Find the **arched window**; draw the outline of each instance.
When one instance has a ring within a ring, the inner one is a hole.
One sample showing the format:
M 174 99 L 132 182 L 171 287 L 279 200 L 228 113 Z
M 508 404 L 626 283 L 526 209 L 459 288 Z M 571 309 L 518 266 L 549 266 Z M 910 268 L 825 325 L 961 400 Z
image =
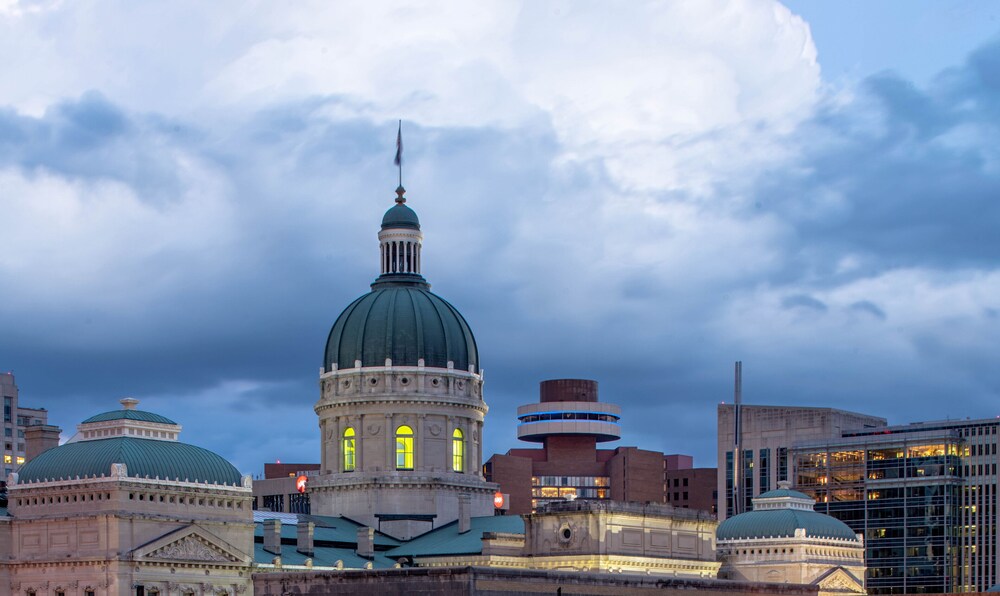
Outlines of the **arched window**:
M 464 472 L 465 464 L 465 453 L 464 436 L 461 429 L 456 428 L 453 433 L 452 458 L 452 463 L 453 471 L 458 472 Z
M 414 461 L 413 454 L 413 431 L 410 426 L 402 425 L 396 429 L 396 470 L 412 470 Z
M 343 471 L 346 472 L 354 471 L 356 464 L 356 453 L 355 432 L 353 427 L 349 427 L 344 430 L 342 440 L 343 464 Z

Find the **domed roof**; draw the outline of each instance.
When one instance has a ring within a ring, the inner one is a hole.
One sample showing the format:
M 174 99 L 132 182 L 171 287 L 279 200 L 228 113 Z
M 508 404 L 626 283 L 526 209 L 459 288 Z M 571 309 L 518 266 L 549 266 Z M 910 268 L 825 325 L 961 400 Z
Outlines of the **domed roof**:
M 402 202 L 397 202 L 394 206 L 387 210 L 383 217 L 381 227 L 382 229 L 393 228 L 401 228 L 420 229 L 419 220 L 416 213 Z
M 328 371 L 335 362 L 339 368 L 352 368 L 359 359 L 363 366 L 384 366 L 387 358 L 396 366 L 417 366 L 420 358 L 427 367 L 446 368 L 450 360 L 458 370 L 468 370 L 470 366 L 478 373 L 478 351 L 472 331 L 462 315 L 448 302 L 429 291 L 424 283 L 395 283 L 383 281 L 373 284 L 373 290 L 354 301 L 342 312 L 331 329 L 326 346 L 323 365 Z
M 83 421 L 82 424 L 120 420 L 125 419 L 164 424 L 176 425 L 177 423 L 161 415 L 149 412 L 131 409 L 121 409 L 95 415 Z
M 213 484 L 236 485 L 241 484 L 241 474 L 233 465 L 219 455 L 205 449 L 180 442 L 128 437 L 116 437 L 68 443 L 45 451 L 22 466 L 18 472 L 18 482 L 37 482 L 76 478 L 108 476 L 114 463 L 125 463 L 128 477 L 156 478 Z
M 812 497 L 810 497 L 804 493 L 788 488 L 779 488 L 760 494 L 756 499 L 768 499 L 782 497 L 789 497 L 799 499 L 805 499 L 812 500 Z
M 856 533 L 843 522 L 831 516 L 808 510 L 792 509 L 774 509 L 746 512 L 727 519 L 717 527 L 717 540 L 795 537 L 795 529 L 804 528 L 807 536 L 851 540 L 857 540 Z

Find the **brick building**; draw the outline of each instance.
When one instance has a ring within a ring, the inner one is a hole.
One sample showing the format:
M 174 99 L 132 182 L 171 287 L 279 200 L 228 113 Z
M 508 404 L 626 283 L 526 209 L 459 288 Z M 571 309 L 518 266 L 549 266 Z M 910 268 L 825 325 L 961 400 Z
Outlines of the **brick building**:
M 570 499 L 605 500 L 662 503 L 712 511 L 715 469 L 693 470 L 690 456 L 666 456 L 662 453 L 631 447 L 599 449 L 597 444 L 620 439 L 620 406 L 598 402 L 598 385 L 596 381 L 576 379 L 544 380 L 540 385 L 540 402 L 518 407 L 518 438 L 524 441 L 542 443 L 542 448 L 515 449 L 491 457 L 483 468 L 488 481 L 499 483 L 501 492 L 509 495 L 509 514 L 526 514 L 546 502 Z M 679 487 L 686 477 L 687 487 L 679 491 L 676 503 L 667 498 L 667 486 L 677 479 Z
M 673 454 L 664 456 L 664 498 L 665 502 L 680 508 L 687 508 L 708 511 L 716 516 L 718 512 L 718 495 L 716 486 L 717 474 L 717 468 L 694 468 L 692 455 Z

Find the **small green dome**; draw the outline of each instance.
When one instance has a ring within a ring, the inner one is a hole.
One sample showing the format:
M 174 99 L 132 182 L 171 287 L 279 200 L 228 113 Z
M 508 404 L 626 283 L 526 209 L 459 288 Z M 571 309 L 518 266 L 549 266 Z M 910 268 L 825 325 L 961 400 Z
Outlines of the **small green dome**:
M 359 359 L 363 366 L 384 366 L 388 357 L 394 366 L 417 366 L 420 358 L 427 367 L 445 368 L 450 360 L 456 369 L 468 370 L 471 364 L 478 373 L 478 351 L 472 331 L 462 315 L 448 302 L 426 289 L 426 284 L 382 281 L 374 284 L 374 289 L 351 303 L 336 320 L 328 336 L 323 365 L 328 371 L 335 362 L 341 368 L 352 368 Z
M 770 509 L 743 513 L 727 519 L 718 526 L 716 534 L 718 540 L 774 538 L 794 537 L 795 530 L 801 528 L 806 530 L 807 536 L 851 540 L 857 540 L 856 533 L 843 522 L 831 516 L 809 510 L 793 509 Z M 802 496 L 808 498 L 796 491 L 788 491 Z
M 120 409 L 95 415 L 83 421 L 83 424 L 109 421 L 125 419 L 164 424 L 176 425 L 177 423 L 161 415 L 149 412 L 131 409 Z
M 399 202 L 387 210 L 382 220 L 381 229 L 393 228 L 407 228 L 419 230 L 420 228 L 419 220 L 416 213 L 402 202 Z
M 117 437 L 68 443 L 45 451 L 22 466 L 18 472 L 19 482 L 37 482 L 90 477 L 109 476 L 113 463 L 125 463 L 129 477 L 155 478 L 225 485 L 241 485 L 241 474 L 235 467 L 220 455 L 202 448 L 180 442 L 124 437 Z
M 812 498 L 804 493 L 788 488 L 780 488 L 760 494 L 756 499 L 766 499 L 782 497 L 790 497 L 798 499 L 804 499 L 812 501 Z

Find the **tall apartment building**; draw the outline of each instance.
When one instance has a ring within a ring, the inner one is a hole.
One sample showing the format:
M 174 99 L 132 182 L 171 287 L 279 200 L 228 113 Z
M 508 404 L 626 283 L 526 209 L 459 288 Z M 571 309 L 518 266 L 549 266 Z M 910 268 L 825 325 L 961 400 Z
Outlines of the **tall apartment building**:
M 1000 582 L 996 569 L 1000 546 L 997 534 L 998 485 L 997 450 L 999 419 L 938 421 L 889 426 L 880 418 L 828 409 L 755 406 L 741 406 L 743 460 L 735 459 L 734 406 L 719 407 L 720 454 L 719 487 L 724 491 L 727 514 L 743 504 L 737 497 L 757 493 L 776 480 L 790 479 L 798 490 L 816 499 L 816 510 L 834 516 L 866 537 L 867 591 L 872 594 L 982 592 Z
M 18 391 L 13 372 L 0 372 L 0 396 L 3 400 L 3 461 L 0 467 L 3 471 L 3 480 L 12 472 L 17 471 L 26 460 L 25 432 L 28 427 L 47 424 L 47 411 L 43 408 L 34 408 L 22 407 L 19 403 Z
M 777 487 L 777 482 L 791 479 L 789 467 L 789 449 L 800 442 L 837 438 L 845 432 L 886 427 L 887 421 L 883 418 L 830 408 L 740 405 L 739 433 L 737 433 L 736 404 L 719 404 L 718 409 L 718 467 L 717 490 L 722 499 L 719 508 L 719 520 L 751 510 L 751 499 Z

